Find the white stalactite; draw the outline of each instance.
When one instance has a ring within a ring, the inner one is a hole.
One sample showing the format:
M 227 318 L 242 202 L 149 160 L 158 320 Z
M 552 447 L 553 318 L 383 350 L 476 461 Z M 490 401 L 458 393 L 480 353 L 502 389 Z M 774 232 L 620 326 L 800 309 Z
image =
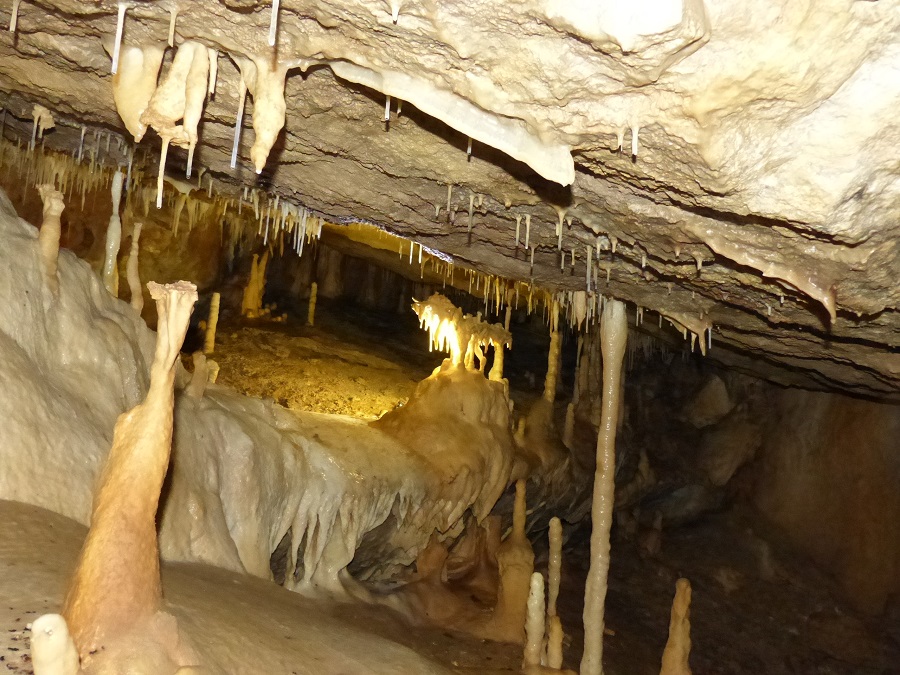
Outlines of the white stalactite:
M 236 117 L 233 146 L 232 151 L 230 167 L 235 169 L 239 149 L 240 139 L 246 98 L 247 90 L 246 84 L 242 75 L 239 86 L 239 104 Z
M 13 0 L 10 19 L 9 28 L 9 32 L 14 33 L 16 32 L 20 0 Z
M 269 33 L 268 34 L 268 42 L 269 46 L 275 46 L 277 38 L 278 19 L 280 0 L 272 0 L 271 9 Z
M 119 58 L 124 25 L 125 14 L 128 7 L 128 3 L 120 2 L 118 6 L 117 22 L 117 26 L 114 44 L 114 49 L 112 57 L 112 65 L 111 70 L 112 74 L 116 74 L 118 69 Z

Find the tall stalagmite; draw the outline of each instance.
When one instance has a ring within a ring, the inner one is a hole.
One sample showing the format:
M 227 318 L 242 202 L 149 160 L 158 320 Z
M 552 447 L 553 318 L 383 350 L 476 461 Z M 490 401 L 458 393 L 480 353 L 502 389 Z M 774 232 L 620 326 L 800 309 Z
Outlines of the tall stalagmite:
M 585 590 L 584 624 L 585 644 L 581 667 L 581 675 L 602 675 L 604 613 L 610 557 L 610 532 L 613 512 L 615 456 L 615 442 L 620 403 L 622 366 L 627 338 L 627 321 L 624 303 L 610 298 L 605 302 L 601 322 L 601 346 L 603 361 L 602 394 L 602 411 L 596 451 L 596 466 L 592 504 L 591 562 Z

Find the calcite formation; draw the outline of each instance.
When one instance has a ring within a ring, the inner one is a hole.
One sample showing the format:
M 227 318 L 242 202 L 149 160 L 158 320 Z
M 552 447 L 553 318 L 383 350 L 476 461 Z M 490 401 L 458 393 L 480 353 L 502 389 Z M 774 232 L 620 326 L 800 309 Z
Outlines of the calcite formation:
M 260 169 L 272 191 L 337 219 L 373 222 L 451 257 L 455 263 L 553 290 L 610 294 L 672 320 L 660 333 L 674 342 L 683 327 L 715 358 L 783 383 L 842 388 L 857 394 L 895 395 L 900 379 L 896 271 L 898 267 L 894 114 L 899 98 L 900 15 L 893 3 L 826 0 L 808 8 L 786 0 L 765 0 L 750 7 L 735 0 L 644 0 L 638 4 L 563 2 L 492 3 L 486 23 L 484 5 L 358 0 L 235 3 L 201 0 L 176 8 L 161 2 L 139 3 L 122 12 L 118 2 L 15 4 L 11 24 L 16 39 L 0 43 L 0 88 L 7 93 L 7 133 L 30 134 L 35 103 L 53 112 L 57 126 L 43 141 L 73 151 L 79 137 L 64 128 L 115 128 L 142 137 L 163 49 L 176 52 L 183 94 L 193 64 L 198 82 L 217 53 L 218 85 L 202 109 L 196 147 L 202 165 L 223 189 L 237 191 Z M 252 95 L 253 133 L 234 134 L 242 75 Z M 389 97 L 399 109 L 385 134 L 383 109 Z M 190 90 L 205 94 L 214 88 L 211 76 Z M 156 154 L 155 137 L 142 140 Z M 109 63 L 118 48 L 116 75 Z M 181 153 L 172 162 L 185 170 Z

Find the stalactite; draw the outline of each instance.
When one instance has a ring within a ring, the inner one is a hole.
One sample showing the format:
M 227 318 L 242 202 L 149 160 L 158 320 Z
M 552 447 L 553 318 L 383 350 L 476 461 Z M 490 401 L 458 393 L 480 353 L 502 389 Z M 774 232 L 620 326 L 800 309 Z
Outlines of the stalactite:
M 117 27 L 114 42 L 114 49 L 112 57 L 112 62 L 111 71 L 114 76 L 117 73 L 124 25 L 124 19 L 128 4 L 124 2 L 119 2 L 117 17 Z
M 170 9 L 170 19 L 167 39 L 169 47 L 174 47 L 174 43 L 176 24 L 178 12 L 179 11 L 177 5 L 173 3 Z
M 270 24 L 268 36 L 268 42 L 269 46 L 275 46 L 277 38 L 278 19 L 280 0 L 272 0 L 271 5 Z
M 244 79 L 242 75 L 239 85 L 239 102 L 235 124 L 234 138 L 230 165 L 231 169 L 236 168 L 237 157 L 239 149 L 240 139 L 247 91 L 247 87 Z
M 232 55 L 233 59 L 241 71 L 242 77 L 253 98 L 254 103 L 253 116 L 253 125 L 255 133 L 254 144 L 251 149 L 251 159 L 257 174 L 262 172 L 271 149 L 285 122 L 286 106 L 284 97 L 285 79 L 288 66 L 280 63 L 272 64 L 270 56 L 248 58 Z
M 625 303 L 609 298 L 604 304 L 600 330 L 603 374 L 601 422 L 598 435 L 596 467 L 592 503 L 591 561 L 585 591 L 584 622 L 585 644 L 581 667 L 582 675 L 602 675 L 604 614 L 609 566 L 610 543 L 609 539 L 613 512 L 616 429 L 619 415 L 622 366 L 628 330 Z
M 21 0 L 13 0 L 12 5 L 9 27 L 8 31 L 14 34 L 16 31 L 17 26 L 19 5 Z

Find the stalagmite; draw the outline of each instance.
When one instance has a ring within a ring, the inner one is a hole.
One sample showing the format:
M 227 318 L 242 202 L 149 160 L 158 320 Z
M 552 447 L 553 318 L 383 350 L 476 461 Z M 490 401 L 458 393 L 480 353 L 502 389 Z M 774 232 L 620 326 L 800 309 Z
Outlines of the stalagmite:
M 204 354 L 213 354 L 215 347 L 215 341 L 220 305 L 221 296 L 219 292 L 213 292 L 211 299 L 207 327 L 204 342 Z
M 130 304 L 139 315 L 143 311 L 144 301 L 139 274 L 139 242 L 142 229 L 142 223 L 138 221 L 134 223 L 129 257 L 126 269 L 126 274 L 131 296 Z
M 307 326 L 314 326 L 315 313 L 317 300 L 318 284 L 314 281 L 311 285 L 311 287 L 308 307 L 307 322 L 306 321 Z
M 548 600 L 547 613 L 549 617 L 553 617 L 557 615 L 556 605 L 558 597 L 561 575 L 562 547 L 562 527 L 560 519 L 557 516 L 550 519 L 549 528 L 548 590 Z
M 148 286 L 159 312 L 156 349 L 150 372 L 150 387 L 144 401 L 119 417 L 114 429 L 112 446 L 101 474 L 93 505 L 90 528 L 68 589 L 63 612 L 84 666 L 116 657 L 116 641 L 140 640 L 141 649 L 160 649 L 176 666 L 192 664 L 179 641 L 174 618 L 160 612 L 161 600 L 160 564 L 156 525 L 156 515 L 160 494 L 169 464 L 172 443 L 175 370 L 197 293 L 194 284 L 180 282 L 164 286 L 151 282 Z
M 559 306 L 559 302 L 554 299 L 551 306 L 550 327 L 550 344 L 548 354 L 548 364 L 543 394 L 543 399 L 551 404 L 555 401 L 557 381 L 559 373 L 559 367 L 561 348 L 561 336 L 558 325 Z
M 547 666 L 552 669 L 561 670 L 563 663 L 563 643 L 564 635 L 561 622 L 559 615 L 550 617 L 548 621 L 547 654 Z
M 676 582 L 676 591 L 672 606 L 668 639 L 663 654 L 660 675 L 691 675 L 689 660 L 691 646 L 690 631 L 690 616 L 691 586 L 689 580 L 682 578 Z
M 31 658 L 34 675 L 78 675 L 80 671 L 78 654 L 64 618 L 58 614 L 45 614 L 36 619 L 31 626 Z
M 500 579 L 496 605 L 485 635 L 496 640 L 519 643 L 523 642 L 528 599 L 534 562 L 534 554 L 530 543 L 525 534 L 526 516 L 526 503 L 525 480 L 517 480 L 516 485 L 516 494 L 514 507 L 512 531 L 497 551 Z
M 562 442 L 569 450 L 574 449 L 573 448 L 575 413 L 575 406 L 574 402 L 571 402 L 567 405 Z
M 119 2 L 118 7 L 117 22 L 117 26 L 114 44 L 114 49 L 112 57 L 111 73 L 115 75 L 118 69 L 119 60 L 124 24 L 125 13 L 128 7 L 128 4 L 124 2 Z
M 534 572 L 531 576 L 529 593 L 527 603 L 527 615 L 525 627 L 526 638 L 523 661 L 523 669 L 530 667 L 540 666 L 543 647 L 545 629 L 544 586 L 544 580 L 541 572 Z
M 111 295 L 118 297 L 118 273 L 117 258 L 121 241 L 121 221 L 119 213 L 124 175 L 121 170 L 117 170 L 112 180 L 111 194 L 112 200 L 112 212 L 109 222 L 106 237 L 106 254 L 103 271 L 104 284 Z
M 603 308 L 600 331 L 603 370 L 602 383 L 602 407 L 600 428 L 598 433 L 596 467 L 592 503 L 591 561 L 585 591 L 584 622 L 585 644 L 581 667 L 581 675 L 602 675 L 602 665 L 605 600 L 609 567 L 610 541 L 614 493 L 615 441 L 620 402 L 622 366 L 627 336 L 626 304 L 614 299 L 607 299 Z
M 202 398 L 209 380 L 209 371 L 206 357 L 203 353 L 198 351 L 192 355 L 194 369 L 190 380 L 185 388 L 185 393 L 196 400 L 198 400 Z
M 57 266 L 61 228 L 61 215 L 65 207 L 62 194 L 49 184 L 37 186 L 43 206 L 43 216 L 38 238 L 43 273 L 48 287 L 52 293 L 57 294 L 59 289 L 59 284 L 57 276 Z
M 156 46 L 127 46 L 121 52 L 117 70 L 112 78 L 113 95 L 117 111 L 129 131 L 137 142 L 141 141 L 146 132 L 147 126 L 141 119 L 157 87 L 157 81 L 165 50 Z
M 489 374 L 489 379 L 495 381 L 499 381 L 503 379 L 504 355 L 504 344 L 491 341 L 494 348 L 494 358 L 492 367 Z

